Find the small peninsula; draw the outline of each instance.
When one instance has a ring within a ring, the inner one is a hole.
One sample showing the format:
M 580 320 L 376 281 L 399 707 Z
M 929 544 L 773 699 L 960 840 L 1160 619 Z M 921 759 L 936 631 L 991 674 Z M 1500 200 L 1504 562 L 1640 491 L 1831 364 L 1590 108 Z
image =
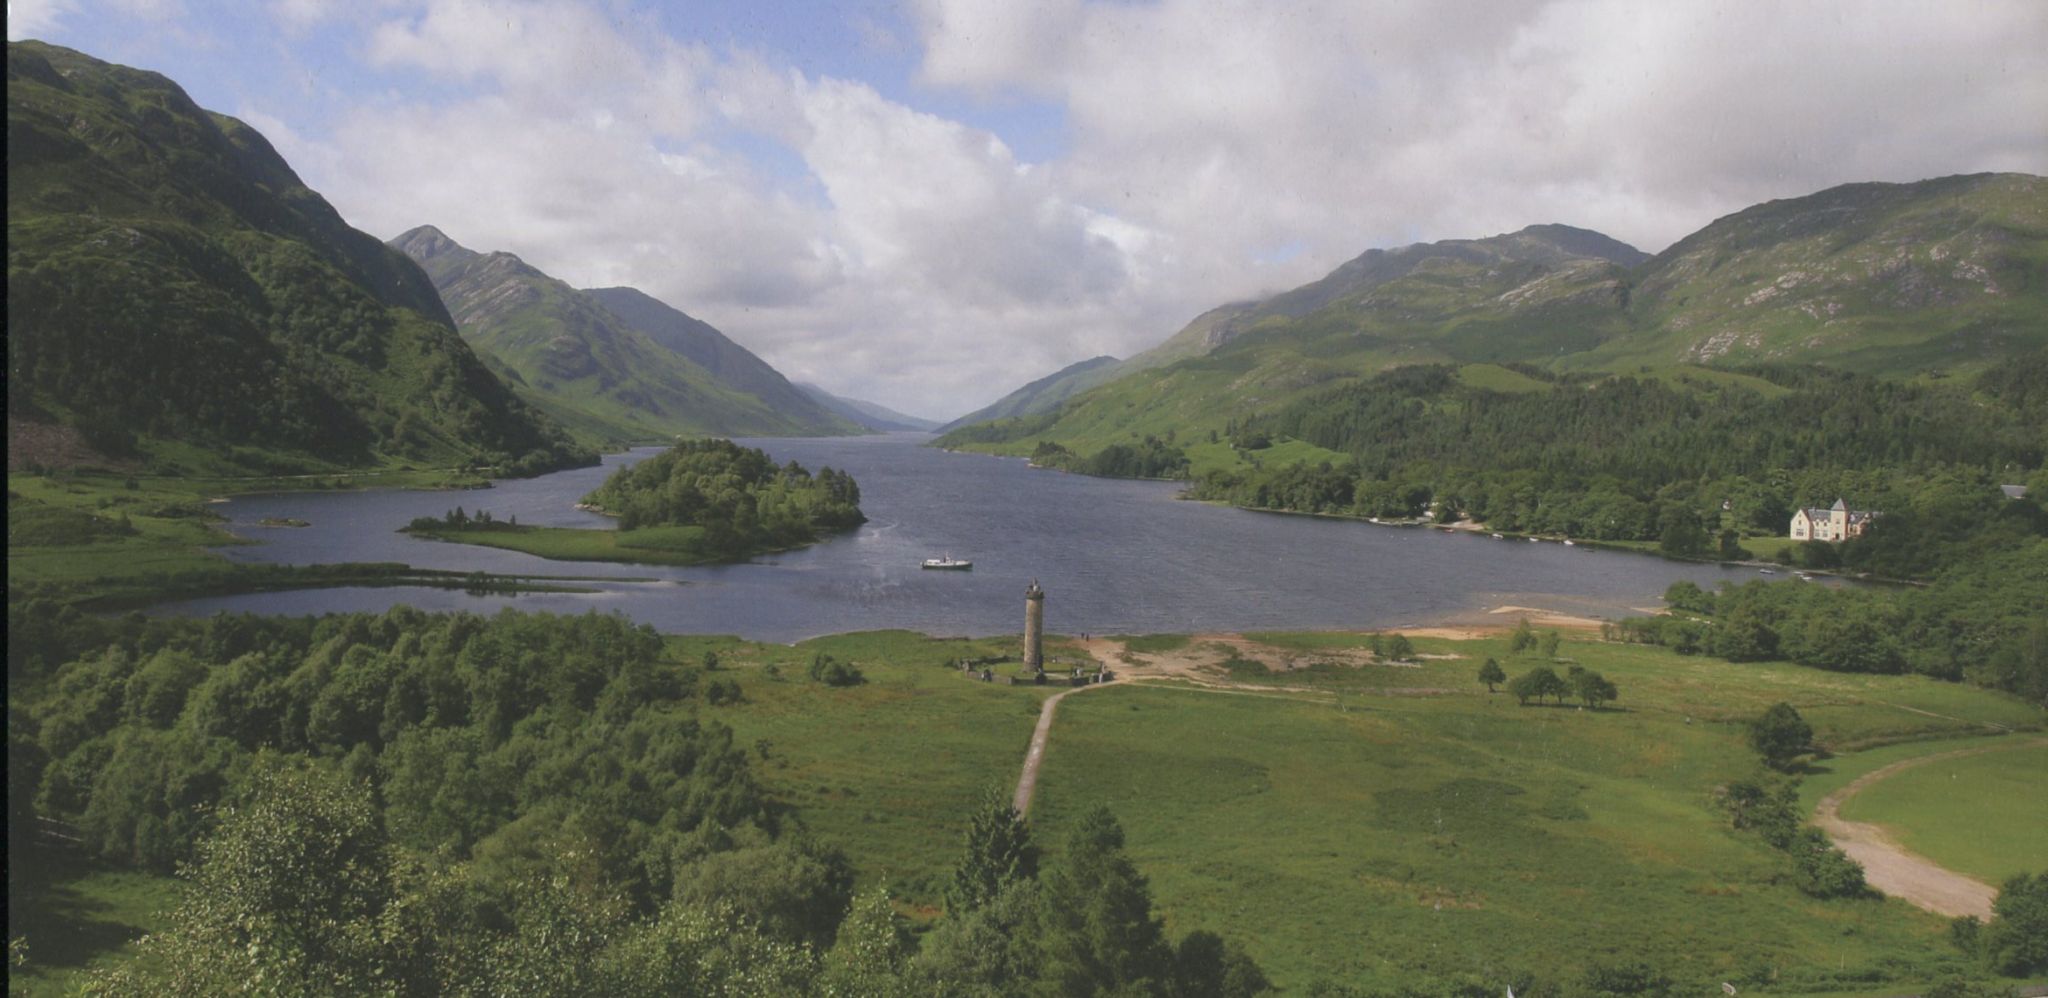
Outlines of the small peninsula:
M 495 518 L 486 510 L 472 514 L 458 507 L 441 518 L 418 517 L 402 531 L 434 539 L 517 550 L 548 559 L 682 565 L 737 561 L 759 554 L 804 547 L 826 535 L 863 524 L 858 485 L 851 475 L 825 466 L 814 475 L 794 461 L 778 466 L 765 452 L 721 439 L 682 441 L 664 453 L 619 470 L 583 499 L 582 506 L 618 518 L 616 530 L 529 526 Z

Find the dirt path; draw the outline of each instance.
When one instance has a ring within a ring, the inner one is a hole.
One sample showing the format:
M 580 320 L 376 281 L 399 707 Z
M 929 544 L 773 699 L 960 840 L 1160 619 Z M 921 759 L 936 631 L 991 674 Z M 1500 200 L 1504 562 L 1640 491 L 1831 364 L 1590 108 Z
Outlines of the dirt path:
M 1040 768 L 1057 706 L 1061 700 L 1076 693 L 1102 688 L 1114 682 L 1095 684 L 1068 689 L 1047 698 L 1044 702 L 1028 748 L 1013 800 L 1013 806 L 1020 815 L 1027 815 L 1034 794 Z
M 1988 920 L 1998 889 L 1981 881 L 1943 867 L 1903 847 L 1879 825 L 1845 820 L 1839 816 L 1840 807 L 1862 790 L 1901 771 L 1927 763 L 2048 742 L 2028 741 L 2010 745 L 1986 746 L 1933 754 L 1893 763 L 1863 775 L 1819 801 L 1813 820 L 1839 847 L 1864 867 L 1866 879 L 1873 888 L 1936 914 L 1952 917 L 1971 915 Z

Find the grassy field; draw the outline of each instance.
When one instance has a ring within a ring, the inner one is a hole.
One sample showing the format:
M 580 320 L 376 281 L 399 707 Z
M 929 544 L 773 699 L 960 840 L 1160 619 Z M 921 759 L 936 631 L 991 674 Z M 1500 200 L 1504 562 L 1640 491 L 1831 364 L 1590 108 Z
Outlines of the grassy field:
M 1644 647 L 1567 639 L 1560 657 L 1604 672 L 1620 689 L 1619 709 L 1523 708 L 1475 682 L 1476 663 L 1492 655 L 1513 675 L 1538 661 L 1508 654 L 1504 638 L 1456 642 L 1418 637 L 1416 665 L 1361 665 L 1362 634 L 1256 634 L 1255 657 L 1280 671 L 1242 660 L 1217 678 L 1254 686 L 1236 693 L 1148 683 L 1109 688 L 1065 701 L 1053 732 L 1033 817 L 1035 839 L 1052 848 L 1075 815 L 1099 802 L 1114 808 L 1172 932 L 1208 927 L 1243 941 L 1280 985 L 1299 990 L 1320 977 L 1384 986 L 1523 972 L 1573 981 L 1589 962 L 1647 960 L 1695 992 L 1734 980 L 1749 994 L 1892 994 L 1961 967 L 1942 920 L 1892 900 L 1813 901 L 1790 887 L 1786 859 L 1749 834 L 1733 832 L 1711 802 L 1716 786 L 1756 770 L 1740 723 L 1780 699 L 1796 705 L 1830 746 L 1901 742 L 1869 754 L 1922 751 L 2003 728 L 2040 728 L 2041 712 L 2005 695 L 1910 677 L 1840 675 L 1786 665 L 1732 665 Z M 931 913 L 956 857 L 962 817 L 982 789 L 1013 783 L 1044 688 L 973 683 L 946 665 L 955 658 L 1017 653 L 1016 640 L 948 641 L 887 632 L 820 639 L 791 648 L 711 638 L 672 639 L 690 661 L 714 648 L 746 690 L 746 702 L 717 712 L 749 746 L 767 739 L 762 778 L 813 830 L 848 851 L 867 882 L 886 881 L 914 910 Z M 802 668 L 819 651 L 857 662 L 870 681 L 838 690 L 803 680 Z M 1206 642 L 1154 635 L 1135 642 L 1149 654 L 1200 654 Z
M 739 744 L 755 748 L 757 772 L 781 801 L 795 806 L 810 829 L 848 850 L 866 883 L 885 883 L 909 904 L 934 914 L 958 853 L 966 819 L 986 790 L 1013 786 L 1043 698 L 1055 687 L 1011 686 L 970 680 L 949 661 L 1007 656 L 1010 662 L 991 666 L 999 673 L 1016 670 L 1022 642 L 1011 639 L 934 639 L 907 632 L 876 632 L 815 639 L 792 647 L 717 638 L 673 638 L 670 645 L 684 661 L 697 662 L 708 649 L 721 655 L 720 672 L 740 678 L 746 702 L 712 714 L 735 729 Z M 806 679 L 805 671 L 813 655 L 822 653 L 856 664 L 867 678 L 859 687 L 833 688 Z M 1052 642 L 1049 652 L 1069 655 Z
M 1477 662 L 1494 656 L 1512 676 L 1544 660 L 1508 654 L 1505 637 L 1460 641 L 1415 637 L 1416 661 L 1395 666 L 1369 660 L 1366 635 L 1312 632 L 1250 635 L 1241 643 L 1163 634 L 1131 640 L 1140 656 L 1213 656 L 1215 689 L 1153 680 L 1097 689 L 1064 702 L 1050 742 L 1032 819 L 1035 840 L 1052 850 L 1076 815 L 1100 802 L 1115 810 L 1171 933 L 1209 927 L 1243 943 L 1278 984 L 1298 993 L 1318 979 L 1429 989 L 1470 978 L 1575 981 L 1590 963 L 1643 961 L 1674 978 L 1681 993 L 1704 993 L 1729 980 L 1748 994 L 1896 995 L 1963 967 L 1940 919 L 1893 900 L 1810 900 L 1790 886 L 1788 861 L 1751 834 L 1733 831 L 1713 803 L 1715 787 L 1756 771 L 1741 723 L 1775 701 L 1794 703 L 1828 746 L 1879 745 L 1817 762 L 1806 782 L 1816 794 L 1889 761 L 1957 746 L 2005 745 L 2004 729 L 2041 730 L 2041 711 L 2002 694 L 1910 677 L 1842 675 L 1784 665 L 1732 665 L 1651 648 L 1568 637 L 1558 657 L 1604 672 L 1621 690 L 1610 710 L 1520 706 L 1476 682 Z M 1063 687 L 974 682 L 957 669 L 958 660 L 989 661 L 1000 677 L 1017 671 L 1018 639 L 939 639 L 895 631 L 841 635 L 785 646 L 714 636 L 670 636 L 668 657 L 695 664 L 711 651 L 745 692 L 740 704 L 704 708 L 754 754 L 758 777 L 807 829 L 849 853 L 864 884 L 886 883 L 914 916 L 935 917 L 968 814 L 983 793 L 1012 787 L 1042 699 Z M 30 954 L 45 967 L 12 987 L 61 988 L 65 973 L 119 948 L 169 896 L 167 881 L 81 870 L 59 873 L 59 889 L 35 903 L 83 926 L 79 952 Z M 2014 756 L 2011 767 L 1957 776 L 1987 790 L 1949 806 L 1965 823 L 2020 793 L 2003 780 L 2039 770 L 2040 758 Z M 857 665 L 866 682 L 838 689 L 808 680 L 805 668 L 820 652 Z M 2034 825 L 1992 822 L 2005 850 L 2019 854 Z M 1916 823 L 1929 811 L 1910 799 L 1891 808 L 1899 822 Z M 1055 637 L 1049 654 L 1079 659 L 1077 646 Z
M 2048 872 L 2048 743 L 2014 741 L 2010 744 L 1988 744 L 1980 754 L 1936 760 L 1899 771 L 1863 789 L 1841 807 L 1845 819 L 1882 824 L 1902 845 L 1951 868 L 1997 885 L 2014 874 Z
M 224 487 L 235 482 L 267 490 L 342 487 L 347 478 L 185 479 L 123 476 L 104 472 L 8 473 L 8 583 L 11 598 L 47 598 L 105 610 L 194 596 L 337 585 L 435 585 L 539 591 L 580 591 L 573 588 L 477 574 L 409 569 L 401 565 L 350 564 L 319 566 L 248 565 L 228 562 L 214 548 L 247 543 L 222 529 L 207 497 L 237 490 Z M 425 485 L 442 472 L 400 471 L 362 476 L 381 485 Z M 540 581 L 576 581 L 572 576 Z
M 513 550 L 552 560 L 610 562 L 664 565 L 694 565 L 720 560 L 698 549 L 702 527 L 662 528 L 627 532 L 612 530 L 554 527 L 510 526 L 500 524 L 485 528 L 457 529 L 441 528 L 408 530 L 415 535 L 446 542 L 470 544 Z
M 131 940 L 162 925 L 160 914 L 176 903 L 178 883 L 171 878 L 129 871 L 107 869 L 58 855 L 44 858 L 35 871 L 9 870 L 9 939 L 25 938 L 28 948 L 28 964 L 9 970 L 8 995 L 52 998 L 73 993 L 80 973 L 115 961 L 128 954 Z

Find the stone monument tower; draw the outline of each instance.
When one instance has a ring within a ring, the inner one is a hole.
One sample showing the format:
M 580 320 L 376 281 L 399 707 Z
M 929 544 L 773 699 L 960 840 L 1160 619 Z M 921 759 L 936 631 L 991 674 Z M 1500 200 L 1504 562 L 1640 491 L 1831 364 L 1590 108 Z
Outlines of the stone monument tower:
M 1043 671 L 1042 645 L 1044 591 L 1034 578 L 1026 592 L 1027 605 L 1023 663 L 1026 668 L 1036 671 Z

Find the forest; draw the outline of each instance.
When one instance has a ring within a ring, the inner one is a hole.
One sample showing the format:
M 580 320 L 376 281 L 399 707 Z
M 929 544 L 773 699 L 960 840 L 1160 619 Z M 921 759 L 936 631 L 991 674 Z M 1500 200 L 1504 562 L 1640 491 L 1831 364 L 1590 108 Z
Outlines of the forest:
M 1682 654 L 1704 654 L 1737 662 L 1781 660 L 1837 671 L 1876 673 L 1913 672 L 2005 690 L 2048 707 L 2048 622 L 2040 611 L 2048 602 L 2048 539 L 2037 538 L 2021 547 L 1949 567 L 1930 586 L 1834 588 L 1796 582 L 1770 583 L 1759 581 L 1709 592 L 1690 582 L 1676 583 L 1665 595 L 1669 615 L 1625 619 L 1602 629 L 1622 640 L 1669 646 Z
M 794 461 L 778 466 L 765 452 L 720 439 L 683 441 L 661 454 L 618 471 L 583 499 L 586 504 L 617 517 L 621 531 L 667 526 L 704 528 L 706 548 L 739 552 L 800 545 L 817 539 L 820 533 L 849 529 L 866 521 L 859 508 L 860 490 L 852 476 L 825 466 L 815 476 Z
M 1391 369 L 1363 383 L 1299 401 L 1229 428 L 1241 450 L 1254 456 L 1266 439 L 1295 438 L 1352 456 L 1345 466 L 1256 468 L 1248 473 L 1216 473 L 1197 481 L 1195 495 L 1252 506 L 1375 516 L 1464 515 L 1498 529 L 1612 540 L 1656 541 L 1696 525 L 1781 535 L 1794 509 L 1847 497 L 1854 508 L 1899 509 L 1926 491 L 1978 488 L 1977 512 L 1993 508 L 1997 485 L 2040 475 L 2048 443 L 2048 353 L 2037 353 L 1963 385 L 1902 383 L 1808 366 L 1777 366 L 1681 375 L 1682 385 L 1660 378 L 1567 376 L 1514 364 L 1515 372 L 1548 385 L 1538 391 L 1504 392 L 1465 385 L 1454 366 L 1422 365 Z
M 314 619 L 220 615 L 204 621 L 98 617 L 10 605 L 9 846 L 13 869 L 34 870 L 42 849 L 76 848 L 110 864 L 183 874 L 185 898 L 134 960 L 96 973 L 88 989 L 101 994 L 219 994 L 258 979 L 279 993 L 499 994 L 1025 994 L 1244 995 L 1265 989 L 1264 977 L 1239 948 L 1206 931 L 1168 940 L 1113 816 L 1099 809 L 1077 825 L 1055 859 L 1046 862 L 1002 794 L 961 819 L 964 846 L 945 911 L 916 942 L 882 888 L 855 895 L 856 872 L 842 852 L 805 831 L 800 813 L 767 794 L 752 775 L 752 754 L 715 715 L 745 692 L 706 662 L 666 661 L 658 634 L 615 616 L 425 614 L 408 608 Z

